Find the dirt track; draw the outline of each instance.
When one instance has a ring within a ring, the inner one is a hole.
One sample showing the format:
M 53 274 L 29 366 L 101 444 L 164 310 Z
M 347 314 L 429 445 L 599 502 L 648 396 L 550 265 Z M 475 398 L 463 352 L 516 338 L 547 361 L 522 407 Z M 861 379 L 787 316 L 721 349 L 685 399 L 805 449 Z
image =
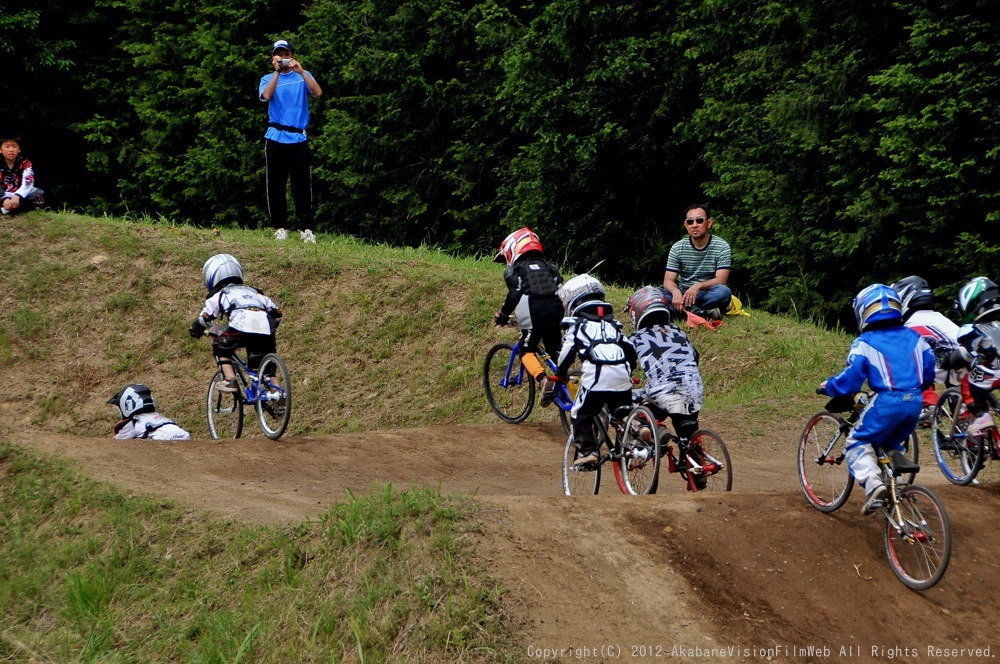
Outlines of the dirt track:
M 738 442 L 738 431 L 722 431 L 734 459 L 733 493 L 686 495 L 675 477 L 661 478 L 661 493 L 648 497 L 624 497 L 609 479 L 601 496 L 568 499 L 560 495 L 559 474 L 563 439 L 559 425 L 493 425 L 402 430 L 315 438 L 289 437 L 277 442 L 260 439 L 224 443 L 202 440 L 171 444 L 12 433 L 12 441 L 78 461 L 89 474 L 135 491 L 170 496 L 185 504 L 242 520 L 275 523 L 296 521 L 318 514 L 349 490 L 364 493 L 377 483 L 441 486 L 444 492 L 473 493 L 495 508 L 476 551 L 492 573 L 508 587 L 507 604 L 525 623 L 527 656 L 564 661 L 816 661 L 888 659 L 920 661 L 945 654 L 928 648 L 989 648 L 988 654 L 949 657 L 949 661 L 979 661 L 996 657 L 1000 640 L 992 626 L 1000 571 L 1000 538 L 995 527 L 1000 499 L 996 486 L 960 488 L 945 484 L 926 449 L 921 481 L 938 491 L 951 516 L 955 543 L 950 567 L 942 583 L 924 593 L 906 590 L 887 566 L 878 519 L 861 517 L 857 495 L 839 512 L 826 516 L 808 506 L 797 487 L 792 450 L 798 432 L 773 432 L 777 443 L 766 449 L 744 449 Z

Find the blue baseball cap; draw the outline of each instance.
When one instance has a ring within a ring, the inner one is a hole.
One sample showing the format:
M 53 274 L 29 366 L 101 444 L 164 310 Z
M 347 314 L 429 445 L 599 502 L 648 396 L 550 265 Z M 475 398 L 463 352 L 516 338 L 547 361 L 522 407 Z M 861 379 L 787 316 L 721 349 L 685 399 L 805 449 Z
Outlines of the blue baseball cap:
M 294 48 L 288 40 L 284 39 L 280 39 L 275 41 L 272 47 L 272 56 L 277 51 L 281 49 L 285 49 L 293 53 L 294 53 Z

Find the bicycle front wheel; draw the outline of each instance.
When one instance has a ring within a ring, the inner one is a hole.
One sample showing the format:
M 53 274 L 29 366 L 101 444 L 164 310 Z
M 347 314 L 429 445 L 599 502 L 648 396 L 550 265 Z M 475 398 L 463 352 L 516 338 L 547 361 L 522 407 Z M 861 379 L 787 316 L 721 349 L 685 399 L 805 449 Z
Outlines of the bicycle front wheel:
M 732 485 L 732 468 L 730 456 L 728 450 L 720 436 L 716 433 L 707 429 L 700 429 L 693 434 L 688 446 L 689 463 L 693 460 L 701 469 L 689 467 L 687 474 L 690 480 L 699 491 L 731 491 Z
M 942 393 L 935 409 L 931 428 L 933 448 L 937 462 L 945 477 L 954 484 L 964 486 L 973 481 L 980 467 L 983 454 L 983 447 L 981 441 L 968 438 L 965 433 L 968 417 L 961 391 L 957 388 L 949 388 Z
M 798 467 L 800 484 L 807 499 L 815 508 L 823 512 L 831 512 L 840 508 L 847 500 L 853 487 L 854 480 L 846 463 L 846 422 L 840 415 L 821 410 L 809 420 L 800 438 L 798 449 Z
M 283 435 L 289 425 L 292 409 L 292 392 L 290 375 L 284 361 L 274 353 L 265 356 L 262 360 L 257 373 L 259 380 L 258 399 L 255 404 L 258 419 L 264 433 L 269 439 L 276 440 Z
M 207 421 L 210 435 L 212 439 L 239 439 L 241 435 L 244 421 L 244 403 L 242 390 L 243 382 L 243 376 L 238 374 L 241 390 L 236 392 L 226 392 L 219 389 L 226 382 L 223 374 L 220 369 L 212 378 L 209 386 L 206 401 L 207 413 Z
M 514 354 L 514 344 L 502 342 L 493 346 L 486 354 L 483 370 L 483 384 L 487 402 L 501 420 L 514 424 L 522 422 L 527 418 L 533 409 L 535 397 L 535 382 L 523 365 L 520 357 Z
M 601 466 L 599 462 L 580 466 L 574 465 L 579 455 L 574 440 L 574 435 L 572 431 L 568 436 L 562 465 L 562 481 L 564 494 L 568 496 L 587 495 L 596 495 L 599 490 L 601 475 Z
M 891 566 L 897 577 L 910 588 L 921 590 L 931 587 L 943 577 L 950 559 L 951 545 L 951 530 L 950 521 L 944 507 L 938 498 L 930 489 L 916 485 L 909 485 L 899 490 L 898 511 L 891 507 L 887 508 L 889 517 L 885 523 L 885 550 Z
M 655 416 L 646 406 L 637 406 L 629 414 L 624 424 L 620 446 L 621 456 L 619 460 L 620 471 L 627 493 L 634 495 L 647 495 L 656 493 L 661 460 L 659 432 Z

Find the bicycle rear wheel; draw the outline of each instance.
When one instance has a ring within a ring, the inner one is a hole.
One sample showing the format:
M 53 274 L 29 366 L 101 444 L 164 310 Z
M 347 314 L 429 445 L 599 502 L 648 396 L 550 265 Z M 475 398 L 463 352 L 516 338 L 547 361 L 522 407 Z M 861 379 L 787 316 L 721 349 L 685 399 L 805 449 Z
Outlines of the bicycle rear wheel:
M 728 450 L 720 436 L 716 433 L 707 429 L 700 429 L 693 434 L 688 444 L 688 454 L 691 460 L 700 466 L 700 470 L 689 468 L 687 472 L 690 487 L 693 482 L 693 487 L 699 491 L 730 491 L 732 487 L 732 469 L 730 456 Z M 680 463 L 691 463 L 686 460 Z
M 938 498 L 931 490 L 919 485 L 909 485 L 899 490 L 899 523 L 894 525 L 887 517 L 885 524 L 885 550 L 891 566 L 897 577 L 910 588 L 921 590 L 931 587 L 943 577 L 950 559 L 951 545 L 951 526 L 946 511 Z M 888 513 L 894 512 L 889 506 Z
M 656 493 L 661 460 L 659 432 L 655 416 L 646 406 L 636 406 L 629 414 L 624 424 L 620 450 L 619 468 L 623 483 L 628 493 L 632 495 L 647 495 Z
M 599 462 L 579 466 L 573 465 L 579 455 L 574 440 L 574 436 L 572 432 L 568 435 L 564 453 L 562 468 L 562 481 L 564 494 L 568 496 L 587 495 L 596 495 L 599 490 L 601 475 L 601 466 Z
M 807 499 L 815 508 L 823 512 L 831 512 L 840 508 L 847 500 L 853 487 L 854 480 L 846 463 L 846 421 L 838 414 L 821 411 L 811 417 L 800 438 L 798 449 L 798 467 L 800 484 Z
M 937 462 L 944 475 L 950 482 L 962 486 L 969 484 L 976 476 L 982 462 L 983 448 L 981 441 L 967 437 L 965 431 L 968 420 L 968 415 L 960 388 L 949 388 L 942 393 L 935 409 L 931 427 L 933 448 Z
M 287 367 L 280 357 L 272 353 L 263 358 L 258 369 L 259 385 L 259 399 L 255 404 L 258 419 L 265 435 L 273 441 L 281 437 L 288 427 L 292 410 L 292 390 L 290 377 Z
M 503 421 L 514 424 L 522 422 L 527 418 L 533 409 L 535 398 L 535 382 L 523 365 L 519 356 L 514 355 L 514 344 L 502 342 L 493 346 L 486 354 L 483 370 L 483 385 L 487 401 L 492 409 Z
M 237 392 L 225 392 L 218 389 L 226 382 L 223 373 L 219 369 L 211 379 L 206 398 L 207 420 L 210 435 L 212 439 L 239 439 L 241 435 L 244 421 L 244 410 L 243 389 L 245 389 L 245 382 L 241 373 L 237 372 L 241 389 Z

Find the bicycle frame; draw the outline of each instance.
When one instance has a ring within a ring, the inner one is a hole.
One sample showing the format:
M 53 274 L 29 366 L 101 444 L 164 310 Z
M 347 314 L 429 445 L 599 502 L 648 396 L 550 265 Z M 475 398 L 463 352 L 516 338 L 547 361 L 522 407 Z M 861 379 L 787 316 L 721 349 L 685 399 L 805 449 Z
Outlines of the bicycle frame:
M 525 380 L 534 380 L 530 377 L 526 377 L 527 372 L 522 362 L 516 375 L 514 375 L 514 366 L 521 354 L 521 344 L 519 339 L 515 344 L 505 374 L 500 384 L 505 390 L 512 385 L 520 385 Z M 555 402 L 563 411 L 569 412 L 572 408 L 574 401 L 570 396 L 565 383 L 557 383 L 554 388 Z M 558 367 L 548 354 L 540 349 L 536 355 L 545 361 L 547 369 L 554 375 Z
M 242 397 L 245 403 L 252 405 L 257 403 L 278 402 L 284 395 L 284 390 L 277 386 L 265 384 L 262 388 L 258 374 L 250 369 L 248 363 L 235 351 L 231 357 L 238 371 L 243 373 L 247 380 Z

